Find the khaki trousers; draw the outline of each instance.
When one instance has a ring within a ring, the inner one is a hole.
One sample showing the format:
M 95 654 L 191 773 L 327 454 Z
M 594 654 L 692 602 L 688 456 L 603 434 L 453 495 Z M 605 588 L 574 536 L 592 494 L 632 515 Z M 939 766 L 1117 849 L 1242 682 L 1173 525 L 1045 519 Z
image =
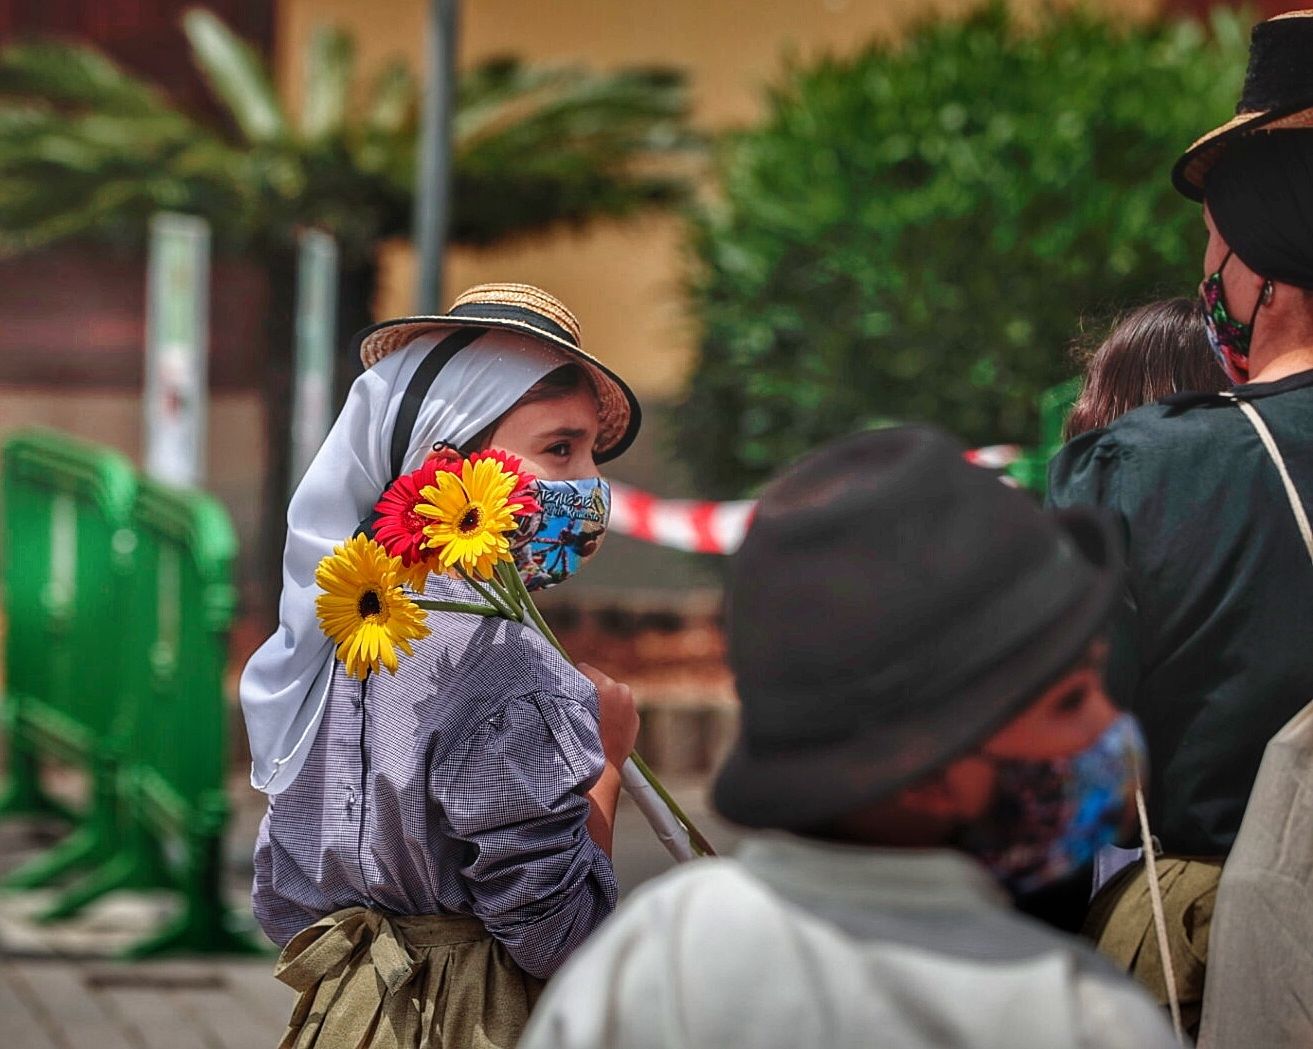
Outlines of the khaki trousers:
M 1218 858 L 1159 857 L 1156 864 L 1162 896 L 1168 943 L 1178 992 L 1183 1028 L 1192 1038 L 1197 1036 L 1202 1008 L 1209 935 L 1223 860 Z M 1146 867 L 1142 862 L 1121 873 L 1094 898 L 1081 934 L 1094 942 L 1098 950 L 1142 984 L 1165 1008 L 1169 1002 L 1149 893 Z

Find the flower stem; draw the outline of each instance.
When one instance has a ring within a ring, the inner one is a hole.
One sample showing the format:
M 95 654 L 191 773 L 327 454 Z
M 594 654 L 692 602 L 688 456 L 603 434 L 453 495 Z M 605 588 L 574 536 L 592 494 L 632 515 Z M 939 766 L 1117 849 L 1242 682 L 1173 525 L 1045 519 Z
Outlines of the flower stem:
M 630 758 L 640 772 L 687 831 L 694 847 L 701 855 L 712 856 L 716 854 L 714 848 L 686 814 L 639 754 L 635 751 L 630 753 Z
M 638 753 L 634 751 L 629 755 L 635 766 L 679 822 L 684 826 L 695 849 L 703 856 L 715 856 L 715 850 Z M 514 583 L 520 601 L 533 624 L 561 655 L 573 664 L 568 653 L 547 624 L 527 590 L 518 571 L 514 571 Z
M 505 560 L 497 563 L 495 567 L 496 579 L 493 584 L 509 606 L 517 611 L 519 620 L 523 623 L 528 606 L 532 603 L 520 578 L 518 570 L 513 561 Z
M 457 567 L 458 574 L 495 609 L 499 616 L 516 621 L 522 621 L 522 617 L 517 614 L 493 588 L 487 587 L 473 577 L 463 567 Z
M 490 604 L 481 604 L 473 602 L 445 601 L 428 599 L 414 598 L 414 603 L 420 608 L 431 611 L 440 611 L 471 614 L 487 617 L 499 616 L 500 612 Z
M 529 619 L 540 633 L 552 644 L 561 655 L 573 665 L 573 661 L 564 647 L 546 622 L 526 588 L 522 578 L 512 564 L 513 580 L 510 584 L 515 590 L 517 598 L 520 604 L 524 609 Z

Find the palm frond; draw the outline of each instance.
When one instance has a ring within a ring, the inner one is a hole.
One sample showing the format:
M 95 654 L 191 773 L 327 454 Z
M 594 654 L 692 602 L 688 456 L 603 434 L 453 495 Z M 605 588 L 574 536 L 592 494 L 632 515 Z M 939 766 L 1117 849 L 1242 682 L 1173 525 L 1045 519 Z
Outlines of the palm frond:
M 214 95 L 225 105 L 243 135 L 252 143 L 272 143 L 287 134 L 287 126 L 270 77 L 261 58 L 253 48 L 230 30 L 218 17 L 203 8 L 192 8 L 183 16 L 183 28 L 192 49 L 193 58 Z
M 418 88 L 415 78 L 403 60 L 397 59 L 384 66 L 373 80 L 362 121 L 361 131 L 366 135 L 385 136 L 401 134 L 414 122 L 418 99 Z
M 621 216 L 643 207 L 677 201 L 687 194 L 691 180 L 677 164 L 699 141 L 687 130 L 688 96 L 683 76 L 669 69 L 643 69 L 601 74 L 575 68 L 526 68 L 506 59 L 473 71 L 462 83 L 461 108 L 456 124 L 453 237 L 482 244 L 521 232 L 531 232 L 560 221 L 580 222 L 593 215 Z
M 39 98 L 55 105 L 96 109 L 101 112 L 123 116 L 178 116 L 164 96 L 147 82 L 128 73 L 102 53 L 90 47 L 70 45 L 53 41 L 12 44 L 0 51 L 0 96 Z
M 493 88 L 477 69 L 472 77 L 478 84 L 477 101 L 466 104 L 463 81 L 460 111 L 453 128 L 457 154 L 489 149 L 497 153 L 510 148 L 545 148 L 575 150 L 593 143 L 620 147 L 623 154 L 640 148 L 662 151 L 686 148 L 694 141 L 685 128 L 689 105 L 685 82 L 679 73 L 668 69 L 631 70 L 602 74 L 576 68 L 526 69 L 504 61 Z
M 341 135 L 345 125 L 348 101 L 355 65 L 355 51 L 353 39 L 339 28 L 322 26 L 314 30 L 307 46 L 305 58 L 305 93 L 300 125 L 301 134 L 308 143 L 321 142 Z
M 25 44 L 0 51 L 0 247 L 29 246 L 81 235 L 141 238 L 151 211 L 166 206 L 207 217 L 219 241 L 285 248 L 308 223 L 334 232 L 347 259 L 367 260 L 379 239 L 409 231 L 416 163 L 418 94 L 415 78 L 402 62 L 389 63 L 373 80 L 352 121 L 353 43 L 338 29 L 317 30 L 309 49 L 305 108 L 295 131 L 282 112 L 264 61 L 210 12 L 192 8 L 182 19 L 195 62 L 241 134 L 240 145 L 177 109 L 162 95 L 91 50 L 60 44 Z M 626 70 L 604 73 L 501 59 L 485 63 L 461 76 L 454 130 L 453 240 L 476 245 L 598 215 L 616 215 L 681 199 L 691 183 L 684 156 L 696 142 L 687 130 L 688 98 L 683 76 L 671 70 Z

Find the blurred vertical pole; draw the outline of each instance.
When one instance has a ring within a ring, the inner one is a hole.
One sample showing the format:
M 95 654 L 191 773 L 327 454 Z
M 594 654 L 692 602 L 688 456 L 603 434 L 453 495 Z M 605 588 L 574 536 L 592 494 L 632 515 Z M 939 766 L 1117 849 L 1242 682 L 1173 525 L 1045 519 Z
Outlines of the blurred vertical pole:
M 331 235 L 317 230 L 306 230 L 299 237 L 296 283 L 295 348 L 289 481 L 289 494 L 294 491 L 327 434 L 333 419 L 334 347 L 336 339 L 339 257 L 337 245 Z
M 208 380 L 210 230 L 203 218 L 161 212 L 150 220 L 147 286 L 147 341 L 145 361 L 144 420 L 144 470 L 157 481 L 180 486 L 199 486 L 204 481 Z
M 297 295 L 297 251 L 292 246 L 271 246 L 264 252 L 263 266 L 268 284 L 268 304 L 264 324 L 266 350 L 262 386 L 266 461 L 261 494 L 261 517 L 252 608 L 270 630 L 277 621 L 277 611 L 282 578 L 282 561 L 286 530 L 286 512 L 291 484 L 291 437 L 296 337 L 295 306 Z
M 450 205 L 452 120 L 455 104 L 458 21 L 458 0 L 429 0 L 425 43 L 426 75 L 419 146 L 414 224 L 414 240 L 418 258 L 415 306 L 417 314 L 436 313 L 440 307 L 445 242 L 449 225 Z

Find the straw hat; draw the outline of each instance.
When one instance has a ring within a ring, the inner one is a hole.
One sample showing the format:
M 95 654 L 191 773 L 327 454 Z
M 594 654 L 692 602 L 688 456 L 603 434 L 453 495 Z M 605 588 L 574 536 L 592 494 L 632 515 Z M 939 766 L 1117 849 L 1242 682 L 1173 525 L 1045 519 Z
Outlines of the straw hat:
M 461 294 L 446 314 L 397 318 L 378 323 L 357 333 L 353 341 L 366 368 L 407 345 L 421 334 L 463 328 L 496 328 L 521 332 L 558 349 L 577 362 L 589 376 L 598 399 L 600 426 L 595 456 L 598 463 L 615 459 L 631 445 L 641 425 L 641 411 L 634 393 L 618 375 L 581 348 L 580 325 L 571 311 L 553 295 L 532 285 L 513 283 L 491 283 L 474 286 Z
M 1235 137 L 1259 131 L 1313 128 L 1313 10 L 1306 9 L 1281 14 L 1256 25 L 1252 32 L 1248 67 L 1236 117 L 1197 140 L 1176 163 L 1171 173 L 1176 190 L 1193 200 L 1202 202 L 1205 176 Z

